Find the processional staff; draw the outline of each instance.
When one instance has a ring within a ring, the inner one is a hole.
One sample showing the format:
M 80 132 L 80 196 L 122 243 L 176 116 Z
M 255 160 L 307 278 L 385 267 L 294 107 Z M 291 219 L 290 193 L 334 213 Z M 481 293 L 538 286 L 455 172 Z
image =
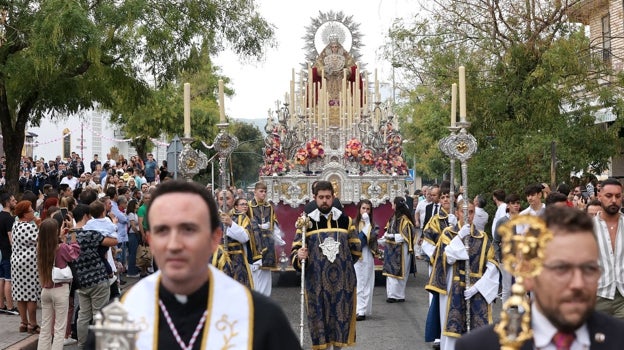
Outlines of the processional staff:
M 301 275 L 300 298 L 300 343 L 303 348 L 304 336 L 304 318 L 305 288 L 305 266 L 306 260 L 304 259 L 300 261 L 301 269 Z M 306 248 L 306 238 L 309 219 L 304 211 L 301 217 L 296 221 L 296 227 L 301 230 L 301 236 L 302 248 Z
M 452 159 L 457 159 L 461 161 L 462 184 L 464 191 L 464 198 L 468 199 L 467 162 L 477 150 L 477 142 L 473 135 L 469 134 L 467 130 L 471 124 L 466 119 L 466 102 L 465 79 L 465 67 L 459 66 L 459 88 L 460 122 L 456 124 L 455 128 L 451 127 L 451 129 L 460 129 L 458 133 L 450 135 L 440 140 L 439 147 L 443 153 Z M 465 264 L 465 290 L 471 287 L 470 275 L 471 277 L 470 261 L 469 257 Z M 467 332 L 471 330 L 470 299 L 466 300 L 466 318 Z M 468 222 L 468 202 L 464 199 L 462 205 L 464 222 Z M 464 244 L 469 256 L 470 234 L 464 238 Z

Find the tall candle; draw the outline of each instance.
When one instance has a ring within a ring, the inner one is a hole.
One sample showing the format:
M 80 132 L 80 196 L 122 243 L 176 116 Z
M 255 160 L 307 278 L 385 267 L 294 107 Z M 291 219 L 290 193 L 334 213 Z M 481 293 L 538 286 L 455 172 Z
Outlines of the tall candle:
M 190 106 L 190 84 L 185 82 L 184 87 L 184 137 L 186 138 L 190 138 L 191 136 L 191 129 Z
M 466 122 L 466 94 L 465 71 L 465 67 L 460 65 L 459 70 L 459 95 L 460 117 L 460 121 L 462 122 Z
M 289 113 L 291 116 L 294 115 L 295 107 L 295 88 L 294 73 L 294 69 L 293 72 L 293 80 L 291 80 L 290 85 L 290 98 L 289 109 Z
M 219 79 L 218 83 L 219 93 L 219 105 L 220 119 L 220 123 L 225 123 L 226 121 L 225 117 L 224 102 L 224 84 L 222 79 Z
M 380 102 L 381 98 L 380 100 L 379 82 L 377 73 L 377 69 L 375 69 L 375 102 Z
M 451 123 L 451 127 L 455 127 L 456 125 L 456 110 L 457 88 L 457 84 L 453 82 L 452 87 L 452 91 L 451 110 L 451 117 L 450 115 Z

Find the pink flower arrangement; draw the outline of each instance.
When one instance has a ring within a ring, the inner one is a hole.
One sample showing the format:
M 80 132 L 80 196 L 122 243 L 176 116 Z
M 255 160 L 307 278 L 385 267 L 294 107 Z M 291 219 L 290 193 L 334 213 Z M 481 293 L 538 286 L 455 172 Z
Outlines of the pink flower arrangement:
M 264 156 L 264 165 L 260 169 L 260 175 L 269 176 L 275 174 L 282 174 L 287 172 L 292 169 L 292 164 L 286 159 L 284 154 L 281 150 L 281 143 L 279 135 L 276 133 L 272 133 L 272 137 L 269 141 L 269 146 L 265 147 Z
M 405 162 L 401 156 L 385 152 L 376 158 L 375 163 L 375 168 L 382 174 L 386 174 L 391 175 L 395 173 L 398 175 L 407 175 L 407 166 Z
M 352 138 L 346 143 L 344 158 L 349 160 L 350 161 L 357 161 L 360 159 L 361 155 L 360 153 L 362 149 L 362 143 L 358 140 L 356 138 Z
M 311 160 L 321 159 L 324 158 L 324 149 L 322 143 L 318 139 L 314 138 L 306 143 L 306 149 L 308 154 L 308 158 Z
M 308 161 L 308 153 L 306 149 L 301 148 L 299 149 L 298 149 L 294 157 L 294 160 L 295 164 L 300 165 L 307 165 Z
M 373 154 L 372 150 L 368 149 L 365 149 L 362 154 L 360 161 L 360 164 L 367 166 L 370 166 L 374 164 L 375 162 L 374 154 Z

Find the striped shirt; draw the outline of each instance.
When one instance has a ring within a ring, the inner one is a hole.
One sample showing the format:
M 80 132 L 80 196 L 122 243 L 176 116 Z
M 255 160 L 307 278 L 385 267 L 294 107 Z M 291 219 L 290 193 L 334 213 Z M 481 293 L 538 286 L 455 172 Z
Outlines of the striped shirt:
M 599 279 L 597 296 L 613 300 L 617 289 L 621 295 L 624 295 L 624 215 L 620 214 L 618 221 L 618 228 L 616 236 L 615 251 L 611 248 L 613 247 L 606 222 L 597 215 L 594 219 L 594 228 L 597 238 L 600 256 L 599 263 L 603 270 L 602 275 Z

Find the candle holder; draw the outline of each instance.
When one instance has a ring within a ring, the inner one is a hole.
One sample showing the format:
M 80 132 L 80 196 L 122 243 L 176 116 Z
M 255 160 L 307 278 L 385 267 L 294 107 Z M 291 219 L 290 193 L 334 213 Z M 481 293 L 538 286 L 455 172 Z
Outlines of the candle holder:
M 96 339 L 96 350 L 131 350 L 135 349 L 135 344 L 137 335 L 145 326 L 135 323 L 129 316 L 123 304 L 120 303 L 117 297 L 113 302 L 105 307 L 98 313 L 94 317 L 94 325 L 89 327 L 94 332 Z
M 501 350 L 519 350 L 524 342 L 532 338 L 530 307 L 523 284 L 524 278 L 537 276 L 542 271 L 545 245 L 552 239 L 552 234 L 540 218 L 528 215 L 519 215 L 499 228 L 502 240 L 502 248 L 503 264 L 507 271 L 512 272 L 516 278 L 512 290 L 512 295 L 504 304 L 501 313 L 501 321 L 493 328 L 500 338 Z
M 477 150 L 477 142 L 473 135 L 469 134 L 467 130 L 471 124 L 463 120 L 457 123 L 455 127 L 450 126 L 451 133 L 452 134 L 440 140 L 439 147 L 443 153 L 450 157 L 454 169 L 454 159 L 458 159 L 461 163 L 462 183 L 464 190 L 464 199 L 468 198 L 467 162 Z M 469 260 L 465 265 L 465 290 L 471 288 L 471 274 Z M 470 298 L 466 302 L 466 313 L 467 331 L 470 332 L 471 326 Z M 467 222 L 468 216 L 468 202 L 464 200 L 462 205 L 464 221 Z M 469 250 L 469 235 L 464 240 L 465 250 Z M 457 132 L 453 133 L 454 129 Z
M 179 156 L 179 165 L 180 163 L 179 171 L 182 176 L 188 180 L 191 181 L 194 176 L 199 173 L 200 170 L 206 168 L 208 164 L 208 160 L 207 156 L 203 153 L 196 150 L 191 147 L 191 143 L 195 140 L 190 137 L 185 137 L 181 139 L 183 145 L 183 149 Z

